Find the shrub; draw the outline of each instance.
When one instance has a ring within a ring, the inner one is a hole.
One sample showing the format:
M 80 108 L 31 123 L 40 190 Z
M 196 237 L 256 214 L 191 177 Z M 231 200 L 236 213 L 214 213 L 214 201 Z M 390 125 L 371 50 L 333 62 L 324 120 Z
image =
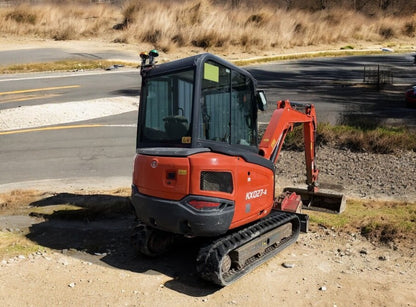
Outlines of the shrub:
M 106 4 L 97 5 L 88 0 L 56 1 L 36 1 L 40 4 L 23 5 L 0 8 L 1 35 L 32 35 L 60 40 L 75 39 L 82 37 L 102 37 L 111 41 L 121 41 L 133 43 L 147 43 L 155 45 L 163 45 L 165 50 L 175 47 L 222 48 L 221 52 L 230 45 L 234 46 L 235 51 L 249 52 L 257 50 L 267 51 L 302 46 L 337 43 L 355 40 L 378 41 L 388 39 L 414 36 L 416 32 L 416 24 L 413 17 L 387 15 L 388 11 L 371 16 L 331 4 L 324 10 L 301 10 L 311 6 L 306 4 L 302 5 L 293 3 L 292 9 L 278 5 L 273 1 L 253 1 L 243 0 L 229 1 L 209 0 L 157 1 L 133 0 L 120 1 L 121 6 Z
M 208 32 L 206 33 L 201 35 L 193 40 L 192 41 L 192 45 L 196 47 L 199 47 L 205 49 L 215 46 L 217 41 L 217 35 L 213 32 Z
M 73 26 L 63 26 L 65 27 L 60 27 L 55 30 L 51 35 L 54 40 L 61 41 L 69 40 L 77 38 L 76 37 L 75 30 Z
M 393 28 L 385 26 L 384 26 L 380 29 L 379 33 L 384 39 L 388 39 L 392 38 L 395 34 Z
M 162 36 L 162 34 L 161 30 L 155 29 L 157 30 L 151 29 L 147 31 L 146 31 L 143 36 L 143 41 L 146 42 L 150 43 L 154 45 L 158 43 L 160 40 Z
M 31 12 L 29 7 L 27 6 L 17 6 L 16 9 L 6 14 L 5 19 L 8 20 L 12 20 L 18 23 L 22 24 L 26 24 L 35 25 L 37 21 L 38 17 L 37 16 L 34 12 Z
M 406 22 L 403 28 L 403 34 L 409 37 L 413 37 L 415 35 L 416 27 L 415 22 Z

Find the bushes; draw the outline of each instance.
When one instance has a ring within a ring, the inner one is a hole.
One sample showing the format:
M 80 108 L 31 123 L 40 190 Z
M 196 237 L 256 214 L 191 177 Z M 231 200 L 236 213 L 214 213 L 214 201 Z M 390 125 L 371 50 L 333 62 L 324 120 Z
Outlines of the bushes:
M 236 1 L 242 5 L 234 5 L 228 1 L 203 0 L 161 1 L 126 0 L 120 5 L 102 4 L 98 5 L 88 1 L 74 1 L 56 4 L 49 2 L 37 5 L 22 5 L 0 8 L 0 32 L 5 35 L 29 35 L 60 40 L 91 38 L 103 38 L 109 41 L 151 44 L 155 47 L 162 47 L 167 50 L 177 47 L 211 49 L 220 47 L 222 52 L 232 47 L 233 51 L 251 51 L 280 49 L 289 47 L 325 44 L 334 44 L 358 38 L 362 40 L 377 42 L 400 37 L 408 38 L 415 36 L 415 25 L 413 17 L 370 17 L 355 11 L 333 7 L 323 10 L 308 10 L 290 9 L 271 1 L 260 1 L 261 6 L 249 1 Z
M 92 5 L 66 4 L 57 4 L 21 5 L 3 8 L 0 7 L 0 33 L 5 35 L 32 36 L 61 40 L 79 39 L 87 37 L 96 37 L 109 32 L 120 16 L 120 10 L 110 6 L 102 5 Z
M 364 128 L 342 125 L 338 126 L 334 126 L 324 123 L 318 124 L 317 135 L 317 145 L 329 145 L 337 148 L 346 149 L 357 152 L 367 152 L 384 154 L 397 152 L 403 150 L 409 150 L 416 151 L 416 131 L 411 131 L 405 128 L 382 127 Z M 301 125 L 293 130 L 287 137 L 285 143 L 285 148 L 297 150 L 303 150 L 303 131 Z
M 35 25 L 37 21 L 38 17 L 35 12 L 31 12 L 29 7 L 25 5 L 24 6 L 20 6 L 16 8 L 16 9 L 9 12 L 5 15 L 5 20 L 7 21 L 11 20 L 19 24 L 26 24 Z

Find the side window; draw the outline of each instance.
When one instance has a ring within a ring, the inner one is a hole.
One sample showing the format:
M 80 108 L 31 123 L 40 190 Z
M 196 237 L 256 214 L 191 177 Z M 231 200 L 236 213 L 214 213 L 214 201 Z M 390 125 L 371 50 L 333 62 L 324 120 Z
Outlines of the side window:
M 255 125 L 257 116 L 253 98 L 254 86 L 251 79 L 246 76 L 214 62 L 208 61 L 204 66 L 204 72 L 201 93 L 201 106 L 199 134 L 200 139 L 223 142 L 230 144 L 251 145 L 256 145 L 256 129 Z
M 173 104 L 171 103 L 172 97 L 168 90 L 169 90 L 169 80 L 160 78 L 161 79 L 149 80 L 147 85 L 148 89 L 148 94 L 146 98 L 146 128 L 151 128 L 157 130 L 161 132 L 164 131 L 164 123 L 163 118 L 167 116 L 172 112 L 171 108 Z
M 253 95 L 254 91 L 254 86 L 252 83 L 251 79 L 239 73 L 233 71 L 232 76 L 231 112 L 231 144 L 252 145 L 257 145 L 256 134 L 256 129 L 255 125 L 257 116 L 255 107 L 253 103 L 254 99 Z
M 202 139 L 229 143 L 230 135 L 230 121 L 231 75 L 230 69 L 209 60 L 204 66 L 204 73 L 201 92 L 201 106 L 199 136 Z

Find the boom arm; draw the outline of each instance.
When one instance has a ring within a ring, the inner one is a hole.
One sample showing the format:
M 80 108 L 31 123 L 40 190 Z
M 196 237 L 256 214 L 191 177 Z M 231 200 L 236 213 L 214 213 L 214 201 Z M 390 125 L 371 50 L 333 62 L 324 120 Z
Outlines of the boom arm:
M 291 104 L 288 100 L 284 101 L 279 101 L 277 104 L 277 108 L 274 112 L 269 123 L 259 146 L 259 154 L 270 160 L 275 164 L 280 153 L 283 142 L 288 132 L 292 131 L 294 124 L 299 123 L 303 123 L 304 127 L 305 158 L 306 162 L 306 169 L 308 190 L 315 192 L 317 191 L 317 186 L 318 170 L 315 163 L 315 138 L 317 125 L 315 109 L 313 105 L 308 104 L 304 105 Z M 300 106 L 304 107 L 304 113 L 295 109 L 294 106 Z

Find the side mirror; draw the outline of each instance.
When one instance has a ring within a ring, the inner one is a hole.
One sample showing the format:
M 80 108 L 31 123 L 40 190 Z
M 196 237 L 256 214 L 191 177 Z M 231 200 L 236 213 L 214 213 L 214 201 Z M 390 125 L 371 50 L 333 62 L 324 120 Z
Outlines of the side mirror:
M 267 102 L 265 94 L 263 90 L 257 90 L 256 92 L 256 96 L 258 107 L 259 110 L 264 111 L 265 111 L 267 104 Z

